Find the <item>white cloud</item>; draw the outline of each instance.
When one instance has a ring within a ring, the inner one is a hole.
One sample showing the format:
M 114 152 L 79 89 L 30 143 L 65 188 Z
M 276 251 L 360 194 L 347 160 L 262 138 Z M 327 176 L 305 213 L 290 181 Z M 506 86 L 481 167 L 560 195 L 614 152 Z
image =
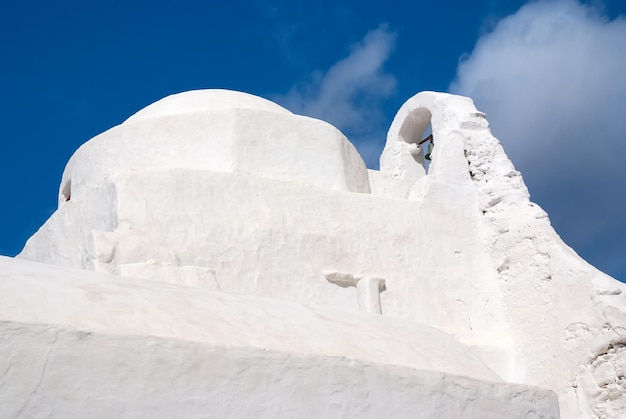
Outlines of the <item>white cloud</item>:
M 386 27 L 382 26 L 365 35 L 361 42 L 352 47 L 348 56 L 335 63 L 325 72 L 315 71 L 306 82 L 295 86 L 285 95 L 274 99 L 295 113 L 322 119 L 336 126 L 350 138 L 360 150 L 369 166 L 376 165 L 380 150 L 372 150 L 372 144 L 384 144 L 385 132 L 383 127 L 384 119 L 382 108 L 382 101 L 393 93 L 396 81 L 392 75 L 385 73 L 383 66 L 394 48 L 395 36 Z
M 492 32 L 481 37 L 472 53 L 460 62 L 456 79 L 450 87 L 451 91 L 472 97 L 479 108 L 487 113 L 494 135 L 500 139 L 508 154 L 524 175 L 533 198 L 548 210 L 560 233 L 576 248 L 597 247 L 598 258 L 609 257 L 601 248 L 608 245 L 607 241 L 623 240 L 626 233 L 626 163 L 626 111 L 626 20 L 622 17 L 612 20 L 607 19 L 599 10 L 572 0 L 532 2 L 498 23 Z M 608 265 L 616 261 L 604 260 Z M 621 268 L 626 273 L 626 263 Z

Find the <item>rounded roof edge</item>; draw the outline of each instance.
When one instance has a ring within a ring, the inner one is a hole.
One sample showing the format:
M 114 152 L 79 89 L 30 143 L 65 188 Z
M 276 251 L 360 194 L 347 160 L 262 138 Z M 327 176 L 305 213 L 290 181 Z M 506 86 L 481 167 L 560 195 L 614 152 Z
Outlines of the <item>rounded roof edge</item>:
M 254 95 L 242 92 L 223 89 L 204 89 L 202 90 L 192 90 L 170 95 L 151 104 L 140 110 L 124 121 L 124 123 L 133 122 L 162 116 L 193 113 L 213 111 L 213 110 L 246 109 L 256 110 L 286 114 L 292 114 L 290 111 L 271 101 Z

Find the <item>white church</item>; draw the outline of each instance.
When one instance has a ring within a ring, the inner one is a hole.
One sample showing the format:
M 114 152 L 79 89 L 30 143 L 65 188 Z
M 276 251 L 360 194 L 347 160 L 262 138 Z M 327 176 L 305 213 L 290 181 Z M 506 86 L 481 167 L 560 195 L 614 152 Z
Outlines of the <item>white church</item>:
M 245 93 L 222 90 L 196 90 L 166 97 L 82 145 L 69 160 L 61 179 L 57 211 L 28 241 L 17 258 L 0 257 L 0 418 L 626 418 L 626 286 L 589 265 L 558 237 L 544 211 L 531 201 L 522 178 L 490 132 L 488 122 L 468 98 L 433 92 L 418 93 L 401 107 L 390 127 L 378 171 L 368 170 L 356 149 L 338 129 L 323 121 L 294 114 L 275 103 Z M 432 130 L 432 161 L 426 169 L 422 140 Z

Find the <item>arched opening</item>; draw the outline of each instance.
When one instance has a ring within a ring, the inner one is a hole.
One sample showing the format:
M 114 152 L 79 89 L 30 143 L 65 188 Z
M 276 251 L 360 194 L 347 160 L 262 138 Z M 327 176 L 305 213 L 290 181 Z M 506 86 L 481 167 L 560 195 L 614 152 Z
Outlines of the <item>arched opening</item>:
M 431 142 L 426 140 L 432 133 L 432 128 L 431 124 L 432 114 L 426 107 L 420 107 L 413 110 L 404 120 L 398 132 L 398 139 L 409 144 L 415 144 L 415 146 L 420 148 L 419 153 L 413 154 L 415 162 L 423 167 L 425 173 L 427 174 L 430 164 L 430 160 L 425 158 Z
M 484 119 L 484 115 L 475 110 L 472 104 L 449 95 L 432 92 L 421 92 L 405 102 L 397 113 L 388 132 L 386 144 L 380 159 L 381 181 L 375 180 L 375 188 L 381 195 L 399 198 L 419 199 L 426 193 L 433 182 L 460 183 L 471 181 L 468 165 L 468 157 L 465 149 L 467 137 L 465 130 L 487 129 L 488 125 Z M 423 142 L 431 133 L 433 138 L 431 160 L 425 159 L 430 144 Z M 473 111 L 467 114 L 468 109 Z
M 413 198 L 417 199 L 425 194 L 433 180 L 429 177 L 436 174 L 437 180 L 442 180 L 441 173 L 454 172 L 456 177 L 456 147 L 463 142 L 454 140 L 453 148 L 449 147 L 449 131 L 441 129 L 450 122 L 446 103 L 440 103 L 440 94 L 432 92 L 423 92 L 411 98 L 401 107 L 393 121 L 388 132 L 386 145 L 380 158 L 381 175 L 372 183 L 376 183 L 375 188 L 381 195 L 399 198 Z M 452 158 L 452 169 L 447 170 Z M 424 158 L 430 153 L 431 161 Z M 468 167 L 464 167 L 465 173 Z
M 431 112 L 426 107 L 420 107 L 410 112 L 410 113 L 404 120 L 398 132 L 399 138 L 408 143 L 418 143 L 423 139 L 424 135 L 430 127 L 432 116 Z

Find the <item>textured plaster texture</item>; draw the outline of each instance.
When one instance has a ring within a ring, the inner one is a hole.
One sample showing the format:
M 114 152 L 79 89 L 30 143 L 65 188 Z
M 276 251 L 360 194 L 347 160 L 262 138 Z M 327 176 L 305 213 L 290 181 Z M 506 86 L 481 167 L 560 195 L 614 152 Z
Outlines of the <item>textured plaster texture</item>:
M 399 417 L 618 417 L 626 414 L 626 287 L 584 262 L 554 233 L 546 213 L 530 201 L 523 180 L 489 130 L 487 119 L 468 98 L 422 91 L 402 105 L 389 130 L 379 171 L 368 170 L 353 146 L 337 129 L 321 121 L 296 115 L 270 102 L 241 92 L 191 91 L 165 98 L 84 144 L 69 160 L 59 189 L 59 208 L 26 245 L 19 257 L 47 265 L 0 258 L 1 320 L 5 321 L 8 356 L 19 360 L 4 368 L 35 376 L 35 386 L 8 374 L 0 398 L 15 399 L 10 412 L 36 412 L 50 399 L 65 399 L 62 388 L 44 387 L 58 336 L 61 356 L 76 357 L 57 372 L 68 380 L 94 359 L 70 346 L 83 333 L 91 333 L 83 344 L 96 354 L 115 344 L 123 367 L 105 358 L 87 378 L 99 384 L 80 384 L 85 400 L 102 391 L 120 412 L 149 415 L 154 409 L 201 416 L 211 393 L 214 411 L 237 416 L 380 416 L 392 412 Z M 435 145 L 428 170 L 419 143 L 431 127 Z M 98 390 L 102 384 L 137 393 L 132 407 L 111 390 Z M 39 364 L 12 355 L 27 347 L 28 338 L 40 345 L 32 354 Z M 52 414 L 86 408 L 78 402 L 67 402 Z M 152 347 L 138 364 L 134 345 Z M 163 394 L 174 386 L 179 404 Z M 159 365 L 170 367 L 154 380 Z M 5 391 L 20 387 L 19 397 Z

